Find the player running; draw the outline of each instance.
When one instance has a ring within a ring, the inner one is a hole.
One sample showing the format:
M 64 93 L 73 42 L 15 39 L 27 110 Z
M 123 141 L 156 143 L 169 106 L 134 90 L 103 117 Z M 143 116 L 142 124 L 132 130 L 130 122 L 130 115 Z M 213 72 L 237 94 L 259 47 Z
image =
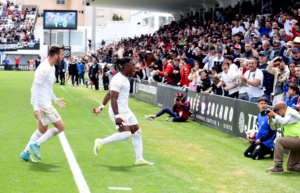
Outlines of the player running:
M 95 116 L 101 111 L 109 100 L 111 100 L 111 104 L 109 106 L 109 113 L 111 120 L 115 123 L 116 127 L 119 131 L 119 133 L 116 133 L 104 139 L 95 139 L 94 152 L 97 157 L 102 147 L 106 144 L 119 141 L 125 140 L 131 137 L 131 134 L 133 134 L 132 142 L 135 149 L 136 156 L 136 160 L 135 165 L 152 165 L 155 163 L 151 163 L 143 159 L 143 153 L 142 132 L 138 125 L 138 122 L 135 116 L 131 111 L 128 106 L 129 95 L 130 85 L 128 78 L 129 75 L 134 75 L 135 65 L 130 58 L 126 57 L 121 59 L 117 59 L 115 63 L 115 67 L 116 71 L 120 71 L 113 78 L 111 82 L 110 89 L 105 96 L 103 103 L 99 108 L 93 109 Z
M 40 146 L 64 130 L 64 124 L 61 118 L 54 107 L 52 106 L 51 99 L 61 108 L 65 108 L 66 104 L 62 102 L 63 98 L 57 99 L 53 92 L 53 86 L 55 78 L 55 69 L 54 65 L 59 65 L 64 57 L 63 46 L 56 45 L 52 45 L 49 49 L 49 56 L 46 60 L 42 62 L 36 70 L 35 75 L 34 81 L 31 90 L 31 103 L 34 109 L 34 113 L 38 123 L 38 129 L 32 134 L 31 138 L 24 151 L 21 153 L 20 158 L 26 161 L 33 162 L 34 161 L 30 154 L 31 150 L 38 159 L 41 160 L 40 150 Z M 48 130 L 47 131 L 48 126 L 51 123 L 55 126 Z

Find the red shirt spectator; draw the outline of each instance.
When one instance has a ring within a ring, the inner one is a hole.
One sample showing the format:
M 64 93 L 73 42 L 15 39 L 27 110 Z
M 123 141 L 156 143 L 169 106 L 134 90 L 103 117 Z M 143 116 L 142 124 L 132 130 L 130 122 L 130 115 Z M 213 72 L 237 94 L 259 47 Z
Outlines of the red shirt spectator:
M 170 84 L 174 82 L 175 79 L 172 77 L 171 76 L 173 75 L 174 69 L 173 65 L 172 65 L 168 63 L 167 64 L 166 58 L 163 58 L 162 62 L 163 64 L 163 71 L 157 71 L 157 73 L 156 74 L 160 76 L 162 76 L 166 78 L 168 83 Z
M 9 7 L 7 10 L 7 14 L 10 15 L 11 11 Z
M 180 65 L 180 73 L 181 79 L 179 83 L 178 84 L 178 85 L 182 85 L 188 87 L 189 87 L 189 83 L 192 81 L 188 79 L 189 73 L 190 75 L 190 71 L 187 67 L 186 69 L 181 63 Z
M 19 65 L 20 57 L 15 57 L 15 61 L 16 65 Z

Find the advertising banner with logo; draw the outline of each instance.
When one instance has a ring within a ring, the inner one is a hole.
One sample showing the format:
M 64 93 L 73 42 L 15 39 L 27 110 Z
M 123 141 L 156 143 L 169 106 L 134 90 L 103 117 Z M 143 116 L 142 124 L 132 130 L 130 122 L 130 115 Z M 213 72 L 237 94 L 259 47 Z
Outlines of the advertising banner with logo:
M 200 123 L 221 131 L 229 134 L 234 136 L 236 125 L 235 127 L 236 121 L 236 116 L 235 101 L 229 98 L 225 98 L 220 96 L 215 96 L 217 95 L 211 96 L 206 94 L 200 93 L 198 99 L 195 98 L 196 92 L 192 91 L 188 91 L 188 99 L 191 103 L 191 108 L 193 113 L 192 119 Z
M 0 43 L 0 51 L 18 51 L 18 42 L 14 42 L 10 43 L 6 42 L 7 43 Z
M 157 84 L 149 84 L 148 81 L 143 81 L 143 83 L 140 83 L 136 80 L 134 80 L 133 85 L 133 92 L 131 95 L 132 97 L 137 99 L 151 104 L 156 105 L 157 91 Z

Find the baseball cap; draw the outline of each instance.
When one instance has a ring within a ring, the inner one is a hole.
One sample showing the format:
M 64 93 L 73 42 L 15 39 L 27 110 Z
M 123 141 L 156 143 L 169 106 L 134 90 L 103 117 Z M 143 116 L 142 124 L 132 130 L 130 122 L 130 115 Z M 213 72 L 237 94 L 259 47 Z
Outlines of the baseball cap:
M 234 49 L 241 49 L 241 46 L 238 44 L 237 43 L 234 47 Z
M 259 38 L 259 36 L 255 34 L 254 37 L 255 38 Z
M 299 49 L 297 48 L 293 48 L 292 51 L 292 53 L 297 52 L 299 52 Z
M 183 97 L 183 93 L 176 93 L 176 97 Z
M 261 51 L 260 50 L 259 55 L 262 55 L 267 56 L 268 55 L 266 51 Z
M 255 35 L 253 36 L 257 35 L 255 33 L 251 33 L 250 36 Z

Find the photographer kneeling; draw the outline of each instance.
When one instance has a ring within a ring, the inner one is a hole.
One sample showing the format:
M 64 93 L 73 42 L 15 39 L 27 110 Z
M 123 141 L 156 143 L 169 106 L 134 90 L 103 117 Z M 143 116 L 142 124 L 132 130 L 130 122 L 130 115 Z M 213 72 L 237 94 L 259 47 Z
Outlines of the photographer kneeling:
M 287 170 L 300 171 L 300 138 L 299 140 L 300 134 L 300 124 L 299 120 L 300 116 L 297 111 L 287 106 L 285 102 L 281 101 L 275 104 L 274 108 L 274 112 L 270 110 L 270 112 L 266 115 L 270 118 L 273 118 L 275 124 L 279 124 L 284 127 L 283 132 L 283 137 L 277 138 L 275 143 L 274 160 L 274 166 L 265 170 L 268 172 L 283 173 L 283 163 L 284 149 L 288 149 L 289 153 L 287 166 Z
M 258 128 L 257 136 L 256 136 L 255 140 L 247 149 L 244 153 L 245 158 L 246 157 L 252 157 L 252 159 L 257 160 L 263 158 L 266 154 L 271 154 L 270 158 L 271 157 L 273 157 L 274 141 L 270 139 L 270 134 L 272 137 L 273 133 L 268 132 L 270 131 L 269 126 L 269 120 L 267 116 L 268 111 L 267 109 L 268 101 L 266 97 L 259 97 L 258 100 L 258 108 L 259 106 L 260 113 L 257 118 Z
M 146 118 L 152 121 L 156 118 L 166 113 L 173 117 L 174 118 L 169 118 L 165 119 L 168 121 L 179 122 L 184 122 L 189 118 L 190 108 L 190 102 L 184 97 L 182 93 L 176 93 L 176 97 L 174 100 L 173 112 L 171 109 L 165 108 L 164 108 L 159 112 L 155 115 L 148 115 L 150 116 L 145 115 Z

